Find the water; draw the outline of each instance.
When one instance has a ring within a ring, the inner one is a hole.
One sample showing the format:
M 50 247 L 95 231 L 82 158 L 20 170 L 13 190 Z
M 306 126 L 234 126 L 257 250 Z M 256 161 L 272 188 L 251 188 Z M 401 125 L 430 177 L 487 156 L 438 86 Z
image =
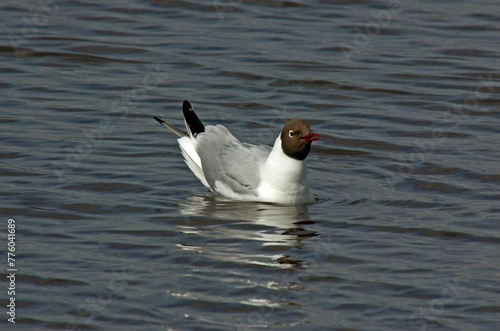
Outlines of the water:
M 7 277 L 7 219 L 16 221 L 16 327 L 7 322 L 8 282 L 2 282 L 3 329 L 165 330 L 492 330 L 500 327 L 498 229 L 499 200 L 498 129 L 500 91 L 498 51 L 500 7 L 496 1 L 366 1 L 355 5 L 342 1 L 165 1 L 51 2 L 4 2 L 1 12 L 1 152 L 2 278 Z M 208 193 L 184 164 L 174 136 L 151 118 L 156 115 L 182 126 L 181 102 L 188 98 L 206 124 L 222 123 L 244 142 L 272 144 L 284 122 L 300 115 L 322 136 L 308 158 L 309 173 L 317 203 L 307 207 L 221 201 Z

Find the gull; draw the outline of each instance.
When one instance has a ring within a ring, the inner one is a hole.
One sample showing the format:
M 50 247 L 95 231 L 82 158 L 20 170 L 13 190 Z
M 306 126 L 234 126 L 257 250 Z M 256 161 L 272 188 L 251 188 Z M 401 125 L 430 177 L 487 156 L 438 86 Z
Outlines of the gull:
M 304 120 L 297 118 L 291 120 L 285 124 L 272 147 L 264 145 L 253 145 L 241 142 L 225 127 L 221 125 L 204 125 L 199 119 L 190 103 L 186 99 L 183 103 L 183 112 L 186 131 L 177 128 L 159 118 L 153 118 L 178 136 L 177 140 L 186 163 L 195 176 L 208 188 L 214 193 L 236 200 L 266 202 L 289 205 L 306 204 L 315 202 L 308 181 L 306 158 L 310 151 L 312 141 L 320 141 L 320 135 L 312 132 L 310 128 Z

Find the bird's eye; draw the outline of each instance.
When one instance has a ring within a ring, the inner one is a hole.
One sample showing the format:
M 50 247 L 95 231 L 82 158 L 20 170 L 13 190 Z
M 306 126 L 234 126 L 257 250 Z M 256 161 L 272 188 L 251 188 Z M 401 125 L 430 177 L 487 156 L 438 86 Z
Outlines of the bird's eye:
M 292 131 L 291 129 L 289 132 L 289 137 L 293 137 L 294 133 L 293 129 Z

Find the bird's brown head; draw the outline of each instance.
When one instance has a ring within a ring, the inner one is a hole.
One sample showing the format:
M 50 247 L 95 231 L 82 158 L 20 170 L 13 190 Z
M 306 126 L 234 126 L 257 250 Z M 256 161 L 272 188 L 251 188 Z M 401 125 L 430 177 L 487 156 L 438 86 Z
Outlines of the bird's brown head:
M 305 121 L 299 118 L 295 118 L 287 123 L 284 127 L 281 133 L 282 148 L 284 153 L 290 157 L 299 160 L 304 160 L 307 156 L 309 154 L 312 141 L 316 141 L 320 140 L 320 135 L 316 133 L 312 133 L 310 128 Z

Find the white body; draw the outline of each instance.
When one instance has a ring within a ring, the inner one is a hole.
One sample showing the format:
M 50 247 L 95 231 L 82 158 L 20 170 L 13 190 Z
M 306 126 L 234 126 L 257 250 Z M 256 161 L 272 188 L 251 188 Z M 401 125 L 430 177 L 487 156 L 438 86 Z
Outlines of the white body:
M 206 126 L 205 131 L 195 136 L 186 136 L 178 139 L 179 144 L 186 163 L 192 171 L 204 185 L 214 192 L 230 198 L 241 200 L 248 200 L 286 204 L 300 204 L 313 203 L 314 199 L 309 187 L 305 160 L 301 161 L 288 156 L 283 152 L 281 144 L 281 137 L 277 138 L 272 149 L 268 146 L 243 144 L 237 139 L 222 125 Z

